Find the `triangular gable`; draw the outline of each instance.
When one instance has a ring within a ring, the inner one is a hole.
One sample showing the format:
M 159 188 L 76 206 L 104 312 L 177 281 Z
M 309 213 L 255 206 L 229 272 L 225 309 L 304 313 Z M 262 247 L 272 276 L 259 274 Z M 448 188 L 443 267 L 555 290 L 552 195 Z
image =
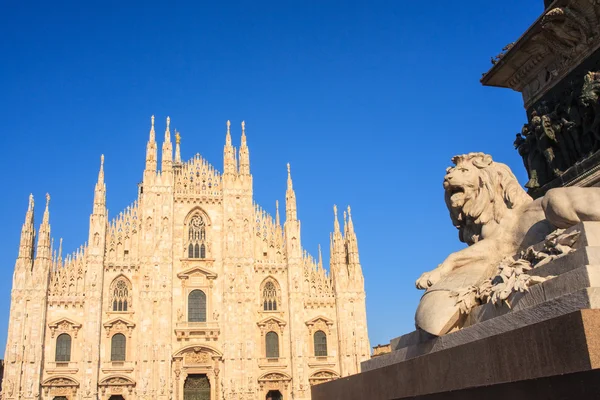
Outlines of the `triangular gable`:
M 316 317 L 315 317 L 310 320 L 305 322 L 308 326 L 314 325 L 320 321 L 324 321 L 322 322 L 331 327 L 334 323 L 334 321 L 324 316 L 320 315 Z
M 218 275 L 214 272 L 208 269 L 200 267 L 201 266 L 193 266 L 195 267 L 188 268 L 188 269 L 177 274 L 177 277 L 181 279 L 186 279 L 190 278 L 193 274 L 198 273 L 198 272 L 206 276 L 207 279 L 212 280 L 216 279 Z

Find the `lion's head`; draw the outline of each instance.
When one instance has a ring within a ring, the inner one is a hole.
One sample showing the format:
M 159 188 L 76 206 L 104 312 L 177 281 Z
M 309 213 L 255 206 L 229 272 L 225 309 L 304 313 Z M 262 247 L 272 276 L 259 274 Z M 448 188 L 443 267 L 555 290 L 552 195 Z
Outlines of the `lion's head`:
M 459 237 L 461 241 L 471 245 L 479 240 L 483 226 L 493 221 L 499 223 L 507 210 L 516 208 L 533 200 L 522 188 L 508 166 L 493 161 L 491 156 L 483 153 L 470 153 L 453 157 L 452 161 L 456 166 L 448 168 L 444 179 L 445 199 L 453 223 L 459 231 Z

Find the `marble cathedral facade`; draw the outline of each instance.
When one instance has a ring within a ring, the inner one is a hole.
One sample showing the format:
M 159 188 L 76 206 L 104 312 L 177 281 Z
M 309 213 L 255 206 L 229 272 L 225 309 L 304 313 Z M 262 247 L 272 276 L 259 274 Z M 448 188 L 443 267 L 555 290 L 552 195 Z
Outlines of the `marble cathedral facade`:
M 244 122 L 239 152 L 233 147 L 228 121 L 222 175 L 198 154 L 185 163 L 180 160 L 180 135 L 176 133 L 174 154 L 168 117 L 159 168 L 153 116 L 139 198 L 112 220 L 108 218 L 102 157 L 89 226 L 89 241 L 72 254 L 62 258 L 62 241 L 56 253 L 51 235 L 48 197 L 38 233 L 34 226 L 34 199 L 30 196 L 14 272 L 2 399 L 93 399 L 310 399 L 310 385 L 357 373 L 370 354 L 366 317 L 364 282 L 351 214 L 344 212 L 344 225 L 341 229 L 336 210 L 331 240 L 330 275 L 324 270 L 320 253 L 316 259 L 303 250 L 294 189 L 288 164 L 285 222 L 281 225 L 278 209 L 274 219 L 253 201 L 253 185 Z

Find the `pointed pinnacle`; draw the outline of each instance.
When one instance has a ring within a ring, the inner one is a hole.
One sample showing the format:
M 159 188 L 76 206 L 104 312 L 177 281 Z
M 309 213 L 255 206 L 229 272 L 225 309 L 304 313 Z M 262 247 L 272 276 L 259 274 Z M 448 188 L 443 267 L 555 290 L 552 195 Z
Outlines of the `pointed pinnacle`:
M 32 211 L 34 207 L 34 198 L 32 193 L 31 192 L 29 196 L 28 211 Z
M 322 270 L 323 267 L 322 256 L 321 248 L 321 245 L 319 243 L 318 248 L 318 256 L 319 258 L 318 263 Z
M 155 133 L 154 124 L 155 118 L 153 114 L 151 117 L 151 126 L 150 133 L 149 142 L 154 142 L 155 140 Z
M 338 218 L 337 211 L 337 207 L 335 204 L 333 208 L 334 210 L 334 232 L 336 233 L 340 232 L 340 228 Z

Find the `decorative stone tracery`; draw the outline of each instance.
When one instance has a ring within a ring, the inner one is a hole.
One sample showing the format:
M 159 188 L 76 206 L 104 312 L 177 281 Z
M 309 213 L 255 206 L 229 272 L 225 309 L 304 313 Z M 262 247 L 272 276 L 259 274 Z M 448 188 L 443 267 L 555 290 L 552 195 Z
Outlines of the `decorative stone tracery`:
M 331 328 L 333 325 L 333 321 L 323 316 L 318 316 L 306 322 L 307 328 L 308 326 L 310 336 L 312 336 L 315 332 L 319 331 L 323 331 L 329 336 L 331 333 Z
M 78 331 L 81 329 L 82 325 L 67 318 L 62 318 L 48 325 L 51 335 L 52 339 L 58 334 L 65 333 L 72 334 L 74 338 L 77 338 Z
M 77 391 L 79 387 L 79 383 L 73 379 L 69 377 L 63 376 L 57 376 L 45 380 L 42 384 L 42 389 L 45 396 L 67 396 L 75 398 Z
M 135 323 L 129 321 L 122 318 L 116 318 L 107 322 L 103 325 L 105 329 L 107 338 L 111 336 L 116 333 L 121 333 L 125 334 L 129 337 L 131 337 L 134 326 L 135 328 Z
M 129 394 L 131 395 L 136 384 L 131 378 L 125 376 L 113 375 L 108 377 L 107 377 L 100 381 L 99 384 L 100 391 L 102 396 L 108 395 L 119 394 Z
M 269 372 L 258 378 L 258 383 L 261 391 L 278 390 L 282 391 L 287 390 L 291 382 L 291 377 L 285 373 L 281 372 Z
M 339 378 L 339 376 L 335 371 L 329 370 L 322 370 L 316 372 L 309 377 L 309 382 L 311 386 L 313 385 L 322 383 L 337 379 Z

